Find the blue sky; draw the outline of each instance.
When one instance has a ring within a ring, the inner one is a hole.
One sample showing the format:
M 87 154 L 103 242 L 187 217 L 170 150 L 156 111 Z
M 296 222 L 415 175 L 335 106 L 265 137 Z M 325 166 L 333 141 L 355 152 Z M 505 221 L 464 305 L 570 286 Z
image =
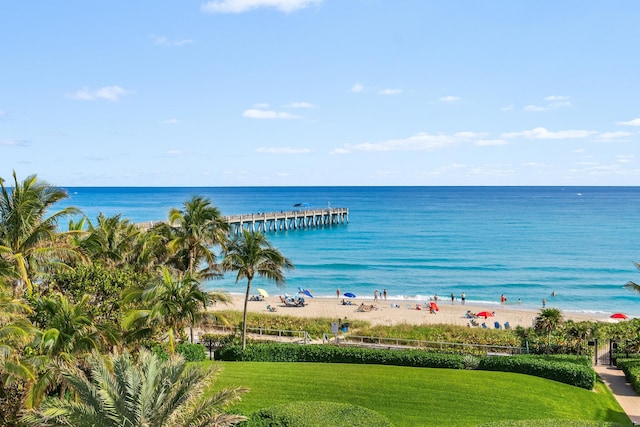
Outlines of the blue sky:
M 59 2 L 4 1 L 0 14 L 0 177 L 10 180 L 13 169 L 21 179 L 32 173 L 53 184 L 65 186 L 245 186 L 352 185 L 637 185 L 640 181 L 640 24 L 640 2 L 633 0 L 607 1 L 495 0 L 256 0 L 88 2 L 83 0 Z

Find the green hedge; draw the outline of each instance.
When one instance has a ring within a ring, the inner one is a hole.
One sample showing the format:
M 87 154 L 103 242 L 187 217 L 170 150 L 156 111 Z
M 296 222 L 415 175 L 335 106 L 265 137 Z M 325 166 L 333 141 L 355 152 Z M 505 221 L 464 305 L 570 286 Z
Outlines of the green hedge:
M 250 345 L 243 352 L 240 346 L 232 346 L 219 350 L 218 359 L 225 361 L 295 362 L 372 364 L 453 369 L 475 368 L 466 363 L 462 355 L 431 353 L 419 350 L 394 350 L 351 347 L 341 347 L 329 345 L 306 345 L 269 343 Z M 589 362 L 582 358 L 559 356 L 518 355 L 510 356 L 480 357 L 476 369 L 520 373 L 553 380 L 591 390 L 595 384 L 596 375 Z
M 481 359 L 478 368 L 481 370 L 511 372 L 525 374 L 553 380 L 591 390 L 595 386 L 596 375 L 592 367 L 570 361 L 555 360 L 546 356 L 530 355 L 516 355 L 518 356 L 500 357 L 486 357 Z
M 359 364 L 375 364 L 420 367 L 463 369 L 462 355 L 448 354 L 438 354 L 417 350 L 382 350 L 353 347 L 341 347 L 329 345 L 266 344 L 247 345 L 244 353 L 240 346 L 232 346 L 218 351 L 218 360 L 229 361 L 294 362 L 348 363 Z
M 616 364 L 619 369 L 622 369 L 628 381 L 630 382 L 636 393 L 640 394 L 640 359 L 636 358 L 620 358 L 616 360 Z
M 334 426 L 357 427 L 392 427 L 392 423 L 382 415 L 372 410 L 355 405 L 332 402 L 312 402 L 295 402 L 262 409 L 253 414 L 246 422 L 238 425 L 244 427 L 323 427 Z
M 206 360 L 206 355 L 205 348 L 202 344 L 188 343 L 181 343 L 176 346 L 176 352 L 182 355 L 187 362 L 200 362 Z

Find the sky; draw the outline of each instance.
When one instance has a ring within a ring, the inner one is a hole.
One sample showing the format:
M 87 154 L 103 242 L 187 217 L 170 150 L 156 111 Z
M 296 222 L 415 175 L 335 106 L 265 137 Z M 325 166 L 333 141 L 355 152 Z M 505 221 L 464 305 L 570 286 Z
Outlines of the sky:
M 634 186 L 640 184 L 640 3 L 636 0 L 597 1 L 589 0 L 171 0 L 33 2 L 0 0 L 0 177 L 11 182 L 14 170 L 20 180 L 32 174 L 56 186 L 323 186 L 593 185 Z

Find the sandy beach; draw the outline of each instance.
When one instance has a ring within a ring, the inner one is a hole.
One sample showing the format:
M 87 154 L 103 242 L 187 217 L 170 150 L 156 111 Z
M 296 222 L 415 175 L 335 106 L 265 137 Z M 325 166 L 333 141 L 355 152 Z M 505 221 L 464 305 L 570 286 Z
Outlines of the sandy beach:
M 375 325 L 418 324 L 451 324 L 465 326 L 471 321 L 464 316 L 468 309 L 475 314 L 483 311 L 496 312 L 494 317 L 476 319 L 478 323 L 486 322 L 488 327 L 493 327 L 496 321 L 503 325 L 508 321 L 511 327 L 520 326 L 526 327 L 531 326 L 535 317 L 539 314 L 539 310 L 528 309 L 517 305 L 473 305 L 468 302 L 464 305 L 458 300 L 452 305 L 450 300 L 438 301 L 439 311 L 435 314 L 431 314 L 424 301 L 404 300 L 391 300 L 374 302 L 373 299 L 350 299 L 352 305 L 341 305 L 342 298 L 306 298 L 307 305 L 303 307 L 289 307 L 281 302 L 279 296 L 269 296 L 262 301 L 248 301 L 248 308 L 249 312 L 272 313 L 267 310 L 267 305 L 277 308 L 273 315 L 285 315 L 312 318 L 326 318 L 360 320 L 367 321 Z M 565 320 L 581 321 L 585 320 L 602 321 L 611 321 L 606 315 L 566 312 L 562 311 Z M 226 305 L 218 305 L 213 310 L 243 310 L 243 296 L 233 294 L 233 303 Z M 360 304 L 377 306 L 378 310 L 364 311 L 357 311 Z M 415 309 L 420 304 L 421 310 Z

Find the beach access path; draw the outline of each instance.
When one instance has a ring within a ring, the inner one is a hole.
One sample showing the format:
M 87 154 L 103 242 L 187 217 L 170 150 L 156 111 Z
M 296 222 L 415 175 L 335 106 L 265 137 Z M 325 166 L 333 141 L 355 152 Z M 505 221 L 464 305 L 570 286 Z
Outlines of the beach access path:
M 635 425 L 640 425 L 640 398 L 626 378 L 622 370 L 618 369 L 614 366 L 595 365 L 594 369 L 606 385 L 609 387 L 619 404 Z

